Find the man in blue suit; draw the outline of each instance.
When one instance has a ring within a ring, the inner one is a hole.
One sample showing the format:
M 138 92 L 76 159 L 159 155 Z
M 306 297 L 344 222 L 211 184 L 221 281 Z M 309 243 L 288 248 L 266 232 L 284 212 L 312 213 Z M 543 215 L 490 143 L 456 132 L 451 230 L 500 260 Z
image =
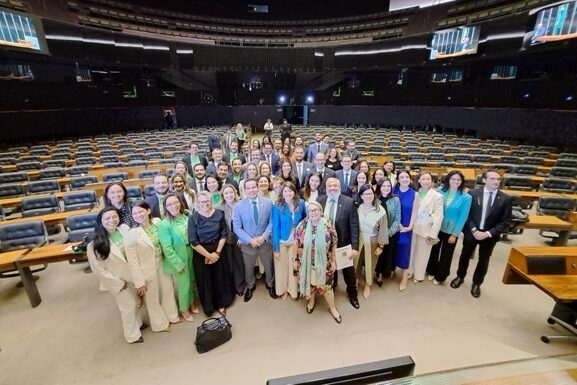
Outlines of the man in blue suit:
M 276 175 L 278 170 L 278 164 L 280 160 L 279 156 L 273 153 L 273 148 L 272 144 L 267 142 L 264 146 L 263 153 L 260 158 L 260 160 L 269 164 L 273 175 Z
M 339 180 L 341 188 L 341 193 L 347 196 L 351 197 L 352 193 L 351 187 L 356 179 L 357 171 L 352 169 L 352 160 L 351 156 L 345 153 L 341 160 L 342 169 L 335 172 L 336 176 Z
M 271 200 L 258 196 L 257 180 L 253 179 L 247 179 L 244 184 L 244 189 L 246 198 L 237 203 L 234 211 L 233 224 L 233 228 L 235 233 L 239 239 L 242 256 L 245 268 L 245 279 L 247 287 L 244 298 L 245 303 L 251 300 L 256 285 L 255 270 L 256 259 L 258 255 L 265 268 L 266 280 L 266 284 L 270 295 L 273 299 L 277 297 L 274 284 L 273 250 L 271 241 L 272 225 L 271 220 L 272 204 Z
M 309 146 L 306 159 L 311 162 L 314 161 L 316 154 L 320 152 L 325 153 L 327 152 L 329 148 L 328 144 L 322 141 L 322 134 L 317 132 L 315 135 L 315 142 L 311 144 Z

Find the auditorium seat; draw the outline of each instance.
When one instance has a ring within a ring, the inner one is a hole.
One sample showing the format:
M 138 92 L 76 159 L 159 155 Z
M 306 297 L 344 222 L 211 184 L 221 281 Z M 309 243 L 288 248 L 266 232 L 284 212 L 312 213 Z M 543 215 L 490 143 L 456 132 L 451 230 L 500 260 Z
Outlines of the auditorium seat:
M 40 161 L 29 161 L 31 162 L 26 162 L 16 163 L 16 167 L 18 171 L 25 170 L 38 170 L 42 167 Z
M 493 161 L 491 155 L 481 154 L 477 155 L 476 154 L 473 158 L 475 162 L 486 163 L 490 163 Z
M 66 167 L 66 163 L 65 160 L 59 159 L 55 160 L 47 160 L 43 162 L 42 163 L 42 167 L 43 169 L 52 168 L 62 168 Z
M 96 183 L 98 182 L 97 177 L 92 175 L 90 175 L 86 176 L 72 177 L 70 183 L 71 190 L 77 190 L 82 189 L 84 188 L 86 184 Z
M 0 174 L 0 184 L 8 183 L 21 182 L 27 182 L 28 180 L 28 176 L 26 172 L 20 171 L 21 172 L 1 173 Z
M 76 165 L 92 165 L 97 163 L 97 161 L 96 157 L 92 156 L 88 157 L 86 157 L 76 158 Z
M 4 158 L 0 158 L 0 165 L 15 165 L 17 161 L 17 158 L 13 158 L 5 157 Z
M 537 204 L 537 215 L 553 215 L 562 220 L 568 220 L 570 212 L 575 211 L 575 200 L 568 197 L 562 197 L 547 196 L 543 197 L 540 197 Z M 553 239 L 559 237 L 559 232 L 547 230 L 539 230 L 539 234 L 545 238 Z
M 48 180 L 30 181 L 28 184 L 28 190 L 29 194 L 33 194 L 50 193 L 59 192 L 60 188 L 59 184 L 56 180 L 52 179 L 46 179 Z
M 145 154 L 143 153 L 131 153 L 126 155 L 129 162 L 137 160 L 142 161 L 146 161 L 147 158 Z
M 175 164 L 178 159 L 160 159 L 159 162 L 159 164 L 163 165 L 170 164 L 168 165 L 173 164 L 171 165 Z
M 151 196 L 155 194 L 155 192 L 154 185 L 150 184 L 145 186 L 144 187 L 145 197 Z
M 0 152 L 0 158 L 19 158 L 20 156 L 20 151 L 8 151 L 4 152 Z
M 66 218 L 66 224 L 69 242 L 78 242 L 83 241 L 85 237 L 89 237 L 94 234 L 94 229 L 98 212 L 91 212 L 91 213 L 72 215 Z
M 500 159 L 500 163 L 521 164 L 521 160 L 519 157 L 511 156 L 507 156 L 503 155 Z
M 146 166 L 148 165 L 148 161 L 144 160 L 132 160 L 128 162 L 128 166 Z
M 20 183 L 4 183 L 0 184 L 0 198 L 8 198 L 12 197 L 23 196 L 24 194 L 24 188 L 22 184 Z
M 535 165 L 539 166 L 544 164 L 545 159 L 541 157 L 526 157 L 524 158 L 523 159 L 523 164 L 528 165 Z
M 64 207 L 64 211 L 69 211 L 73 210 L 86 209 L 98 206 L 98 199 L 95 191 L 91 190 L 84 190 L 82 191 L 72 192 L 63 194 L 62 199 Z
M 548 158 L 550 154 L 550 152 L 548 151 L 532 151 L 531 153 L 530 151 L 530 156 L 533 157 L 544 158 Z
M 67 160 L 71 158 L 71 154 L 68 150 L 67 152 L 53 152 L 51 155 L 51 159 L 54 160 Z
M 125 163 L 123 162 L 113 162 L 109 163 L 104 163 L 103 166 L 105 168 L 120 168 L 125 166 Z
M 161 152 L 154 151 L 152 152 L 147 152 L 147 157 L 152 160 L 153 159 L 160 160 L 164 158 L 164 154 Z
M 142 199 L 142 192 L 140 186 L 126 186 L 126 189 L 128 194 L 128 198 L 133 202 Z
M 577 177 L 577 168 L 563 167 L 552 167 L 549 175 L 552 177 L 569 178 L 573 178 Z
M 108 156 L 101 156 L 100 159 L 100 163 L 118 163 L 119 161 L 119 157 L 116 155 L 112 155 Z
M 103 174 L 102 178 L 103 182 L 120 182 L 124 180 L 129 179 L 128 173 L 124 172 L 116 172 L 118 173 L 113 173 Z
M 14 223 L 5 223 L 0 226 L 0 251 L 5 252 L 13 250 L 18 250 L 38 247 L 44 245 L 48 240 L 48 235 L 43 220 L 31 220 L 29 221 Z
M 520 190 L 526 191 L 530 191 L 534 189 L 534 183 L 531 178 L 532 177 L 517 176 L 505 175 L 503 183 L 505 189 Z
M 560 167 L 568 167 L 577 168 L 577 158 L 560 158 L 556 160 L 555 166 Z
M 503 172 L 509 174 L 514 172 L 516 165 L 512 164 L 502 163 L 495 163 L 491 165 L 491 167 L 499 170 L 503 170 Z
M 518 175 L 536 175 L 538 170 L 536 166 L 521 164 L 523 165 L 519 165 L 515 166 L 514 173 Z
M 453 159 L 453 160 L 459 162 L 470 161 L 471 159 L 471 155 L 469 154 L 461 153 L 454 154 Z
M 75 166 L 69 167 L 67 169 L 67 173 L 71 176 L 82 175 L 86 174 L 90 172 L 92 167 L 91 165 L 77 165 L 79 166 Z
M 141 179 L 152 178 L 157 175 L 161 174 L 161 170 L 157 169 L 153 169 L 155 170 L 146 170 L 138 172 L 138 178 Z
M 22 198 L 21 202 L 22 216 L 25 217 L 36 216 L 48 214 L 58 212 L 60 208 L 58 200 L 55 196 L 51 195 L 50 196 L 30 197 L 26 197 Z
M 50 167 L 52 168 L 47 168 L 39 170 L 39 178 L 42 179 L 54 179 L 61 178 L 65 177 L 66 173 L 65 169 L 64 168 L 56 167 Z
M 560 153 L 559 158 L 560 159 L 573 159 L 577 160 L 577 153 L 568 153 L 564 152 L 566 153 Z
M 18 159 L 18 163 L 36 162 L 40 162 L 41 161 L 41 157 L 39 156 L 33 156 L 30 155 L 26 156 L 22 156 Z
M 445 154 L 443 153 L 430 153 L 427 155 L 427 159 L 433 161 L 444 161 L 445 159 Z
M 102 157 L 111 156 L 116 156 L 118 153 L 118 151 L 111 149 L 100 149 L 101 163 L 102 161 Z
M 575 193 L 575 184 L 572 180 L 568 179 L 560 178 L 546 178 L 543 182 L 543 191 L 553 192 L 566 193 Z

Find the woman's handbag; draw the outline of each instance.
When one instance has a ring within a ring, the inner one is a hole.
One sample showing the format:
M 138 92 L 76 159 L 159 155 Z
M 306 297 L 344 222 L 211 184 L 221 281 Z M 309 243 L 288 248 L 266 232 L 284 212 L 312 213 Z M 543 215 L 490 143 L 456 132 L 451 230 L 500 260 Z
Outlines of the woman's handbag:
M 198 353 L 205 353 L 226 342 L 232 338 L 231 328 L 232 326 L 224 316 L 219 318 L 207 318 L 197 329 L 196 339 L 195 343 Z

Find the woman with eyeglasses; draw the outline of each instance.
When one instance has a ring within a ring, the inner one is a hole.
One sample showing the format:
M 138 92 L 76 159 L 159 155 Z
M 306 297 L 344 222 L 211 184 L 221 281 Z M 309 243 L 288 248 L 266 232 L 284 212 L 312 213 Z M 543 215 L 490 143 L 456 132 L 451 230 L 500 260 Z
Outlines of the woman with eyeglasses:
M 314 311 L 317 293 L 325 298 L 332 316 L 336 323 L 342 323 L 342 317 L 335 305 L 334 294 L 332 286 L 334 274 L 336 270 L 336 263 L 333 251 L 337 242 L 337 236 L 335 228 L 331 225 L 330 221 L 324 218 L 322 206 L 316 201 L 307 203 L 307 217 L 301 221 L 295 231 L 295 238 L 297 242 L 297 252 L 293 267 L 299 283 L 299 291 L 307 300 L 306 310 L 309 315 Z
M 185 213 L 183 204 L 178 196 L 173 194 L 168 194 L 164 200 L 164 207 L 165 217 L 160 223 L 158 227 L 158 235 L 164 256 L 163 265 L 163 272 L 173 275 L 176 284 L 178 299 L 178 307 L 185 321 L 191 322 L 195 321 L 192 312 L 196 314 L 200 312 L 194 304 L 196 286 L 194 272 L 192 265 L 192 256 L 193 252 L 188 240 L 188 217 Z
M 443 197 L 444 206 L 443 219 L 438 237 L 440 241 L 432 247 L 427 268 L 427 273 L 429 280 L 433 280 L 433 284 L 437 285 L 444 282 L 450 274 L 450 269 L 453 255 L 459 235 L 462 231 L 467 220 L 472 202 L 472 196 L 464 191 L 465 179 L 461 171 L 453 170 L 447 174 L 442 185 L 438 191 Z
M 235 290 L 226 252 L 225 245 L 228 235 L 228 229 L 224 211 L 213 207 L 211 194 L 207 192 L 199 192 L 196 209 L 188 219 L 188 239 L 194 250 L 193 261 L 200 300 L 206 315 L 210 317 L 216 309 L 222 316 L 226 315 L 226 310 L 233 301 Z
M 144 299 L 149 316 L 152 330 L 156 332 L 170 331 L 170 323 L 180 323 L 172 278 L 162 271 L 163 252 L 158 237 L 158 227 L 152 220 L 150 205 L 143 200 L 139 200 L 132 206 L 132 215 L 138 226 L 130 230 L 124 238 L 124 242 L 127 260 L 131 266 L 138 267 L 132 270 L 135 286 L 139 290 L 145 289 Z
M 364 264 L 365 287 L 362 295 L 366 300 L 369 296 L 374 278 L 374 273 L 377 261 L 384 248 L 388 243 L 388 225 L 386 212 L 375 195 L 371 185 L 366 184 L 360 187 L 359 194 L 362 202 L 357 209 L 359 220 L 359 251 L 354 262 L 357 279 L 360 280 L 362 273 L 362 268 Z
M 376 283 L 380 288 L 383 283 L 383 278 L 392 278 L 394 275 L 394 253 L 397 241 L 397 235 L 399 231 L 399 227 L 401 216 L 401 205 L 398 196 L 393 194 L 393 187 L 391 181 L 386 177 L 377 182 L 377 192 L 380 192 L 380 201 L 381 205 L 385 210 L 387 216 L 388 228 L 388 244 L 385 245 L 377 263 L 376 269 L 377 278 Z
M 123 240 L 128 231 L 128 226 L 120 224 L 120 214 L 117 208 L 108 205 L 98 213 L 95 223 L 94 238 L 87 246 L 87 257 L 93 272 L 100 282 L 102 290 L 108 291 L 113 297 L 121 314 L 125 340 L 129 343 L 139 343 L 144 342 L 140 331 L 146 327 L 142 322 L 137 303 L 137 295 L 144 295 L 145 289 L 141 287 L 135 292 L 134 279 L 131 271 L 138 266 L 130 266 L 127 259 Z

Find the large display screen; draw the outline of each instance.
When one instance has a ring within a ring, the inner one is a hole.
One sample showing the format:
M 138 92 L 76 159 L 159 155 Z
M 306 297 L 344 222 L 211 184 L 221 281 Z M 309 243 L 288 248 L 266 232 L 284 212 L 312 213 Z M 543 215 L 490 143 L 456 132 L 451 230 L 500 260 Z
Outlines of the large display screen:
M 0 9 L 0 47 L 11 48 L 30 51 L 46 52 L 46 44 L 41 23 L 39 19 L 12 11 Z
M 532 31 L 528 32 L 525 41 L 529 46 L 573 38 L 577 38 L 577 16 L 576 12 L 577 6 L 577 1 L 570 1 L 556 4 L 543 9 L 543 8 L 537 10 L 535 23 Z
M 477 53 L 480 31 L 480 26 L 463 26 L 457 28 L 438 31 L 433 34 L 428 48 L 430 49 L 430 58 L 431 60 L 455 57 Z

